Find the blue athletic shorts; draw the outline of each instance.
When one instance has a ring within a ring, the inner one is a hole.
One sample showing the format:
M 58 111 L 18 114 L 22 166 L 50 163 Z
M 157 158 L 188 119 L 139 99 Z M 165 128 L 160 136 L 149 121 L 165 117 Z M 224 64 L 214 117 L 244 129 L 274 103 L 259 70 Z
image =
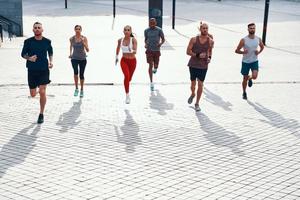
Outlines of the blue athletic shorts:
M 246 63 L 242 62 L 241 74 L 245 76 L 249 75 L 249 74 L 250 68 L 252 72 L 254 70 L 258 71 L 259 65 L 258 66 L 258 61 L 256 61 L 252 63 Z

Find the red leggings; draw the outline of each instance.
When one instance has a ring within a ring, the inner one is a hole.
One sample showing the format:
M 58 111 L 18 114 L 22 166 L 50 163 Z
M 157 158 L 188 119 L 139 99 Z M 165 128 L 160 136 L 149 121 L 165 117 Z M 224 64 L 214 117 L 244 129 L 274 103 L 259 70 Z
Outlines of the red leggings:
M 124 82 L 125 92 L 128 93 L 129 93 L 129 84 L 131 80 L 136 67 L 136 58 L 130 59 L 122 57 L 121 62 L 120 61 L 121 66 L 124 76 Z

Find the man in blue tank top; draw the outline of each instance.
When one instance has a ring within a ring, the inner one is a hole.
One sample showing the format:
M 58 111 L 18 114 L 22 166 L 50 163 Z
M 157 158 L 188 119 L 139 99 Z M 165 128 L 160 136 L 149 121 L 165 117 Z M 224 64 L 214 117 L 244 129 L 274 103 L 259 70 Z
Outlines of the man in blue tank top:
M 247 81 L 249 87 L 252 87 L 253 82 L 252 79 L 254 80 L 257 78 L 259 65 L 258 64 L 258 55 L 262 52 L 264 48 L 264 44 L 262 42 L 260 38 L 255 35 L 255 29 L 256 27 L 254 23 L 250 23 L 249 25 L 248 23 L 248 32 L 249 34 L 245 37 L 241 39 L 235 51 L 238 54 L 243 54 L 241 73 L 243 76 L 242 89 L 243 87 L 243 99 L 247 100 L 247 92 L 246 94 Z M 249 76 L 249 74 L 250 68 L 252 72 L 251 76 Z M 258 45 L 260 48 L 260 50 L 258 50 Z
M 28 83 L 31 97 L 35 97 L 37 93 L 37 87 L 39 88 L 40 100 L 40 112 L 37 123 L 44 123 L 44 110 L 46 103 L 46 86 L 50 83 L 49 76 L 49 69 L 53 67 L 52 61 L 53 55 L 53 51 L 50 40 L 42 36 L 43 28 L 41 22 L 35 22 L 33 26 L 34 37 L 29 38 L 25 40 L 21 55 L 26 61 L 26 66 L 28 70 Z M 47 52 L 48 53 L 49 61 L 47 58 Z

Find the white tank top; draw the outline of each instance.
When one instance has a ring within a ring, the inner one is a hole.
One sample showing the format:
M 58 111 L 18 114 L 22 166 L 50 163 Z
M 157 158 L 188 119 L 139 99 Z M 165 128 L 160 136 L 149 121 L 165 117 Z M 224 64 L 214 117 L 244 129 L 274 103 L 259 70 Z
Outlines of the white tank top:
M 124 46 L 123 43 L 124 38 L 121 39 L 121 48 L 123 53 L 132 53 L 133 48 L 132 50 L 133 45 L 132 42 L 132 37 L 130 37 L 130 41 L 128 46 Z
M 252 63 L 257 61 L 257 55 L 255 53 L 259 44 L 260 39 L 256 36 L 252 39 L 247 36 L 243 38 L 244 40 L 244 49 L 247 49 L 248 51 L 248 53 L 247 54 L 243 54 L 243 59 L 241 60 L 245 63 Z

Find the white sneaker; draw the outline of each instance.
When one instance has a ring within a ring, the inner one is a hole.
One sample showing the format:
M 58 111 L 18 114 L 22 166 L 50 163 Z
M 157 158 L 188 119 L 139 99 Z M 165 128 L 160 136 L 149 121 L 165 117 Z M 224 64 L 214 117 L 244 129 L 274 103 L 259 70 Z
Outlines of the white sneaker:
M 130 98 L 129 94 L 126 94 L 126 98 L 125 102 L 126 104 L 130 104 Z

